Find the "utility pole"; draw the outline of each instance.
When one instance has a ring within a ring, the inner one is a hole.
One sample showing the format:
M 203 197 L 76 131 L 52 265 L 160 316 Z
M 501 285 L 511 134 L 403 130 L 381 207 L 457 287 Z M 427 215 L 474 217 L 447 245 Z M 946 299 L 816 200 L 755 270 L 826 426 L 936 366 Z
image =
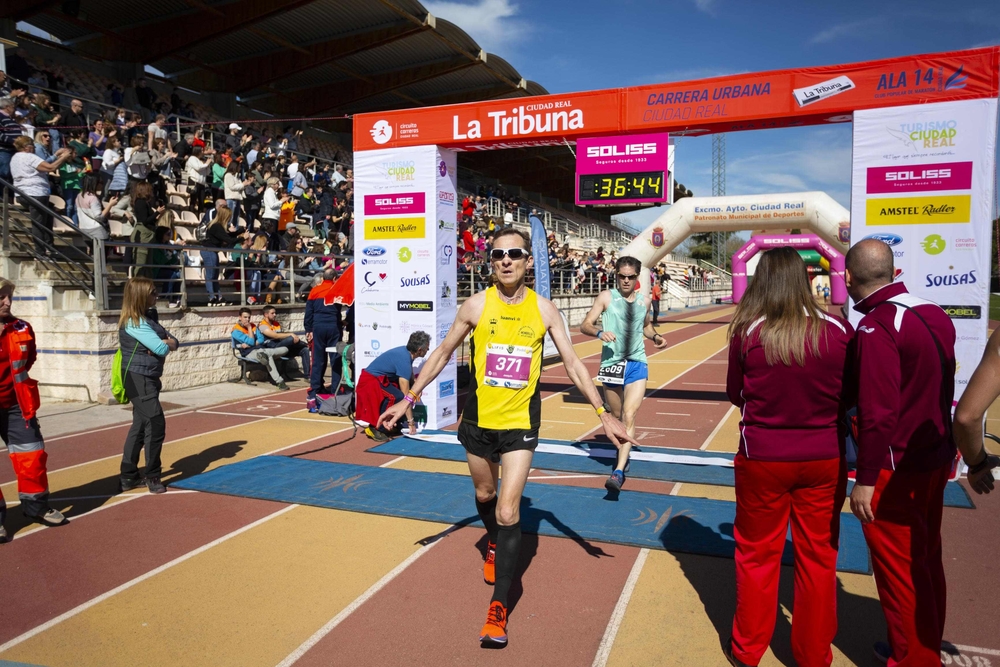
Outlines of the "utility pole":
M 726 192 L 726 133 L 717 133 L 712 135 L 712 196 L 724 196 Z M 722 269 L 726 268 L 725 246 L 727 233 L 723 232 L 713 232 L 713 264 Z

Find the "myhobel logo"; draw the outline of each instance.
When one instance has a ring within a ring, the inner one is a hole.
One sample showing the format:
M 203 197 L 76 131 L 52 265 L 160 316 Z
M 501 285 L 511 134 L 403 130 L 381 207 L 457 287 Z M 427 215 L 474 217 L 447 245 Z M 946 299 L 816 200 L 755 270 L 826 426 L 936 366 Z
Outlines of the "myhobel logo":
M 943 252 L 946 247 L 946 241 L 939 235 L 935 234 L 931 234 L 924 239 L 921 243 L 924 252 L 930 255 L 937 255 Z
M 378 144 L 384 144 L 391 140 L 393 132 L 392 126 L 386 120 L 378 120 L 370 131 L 373 141 Z

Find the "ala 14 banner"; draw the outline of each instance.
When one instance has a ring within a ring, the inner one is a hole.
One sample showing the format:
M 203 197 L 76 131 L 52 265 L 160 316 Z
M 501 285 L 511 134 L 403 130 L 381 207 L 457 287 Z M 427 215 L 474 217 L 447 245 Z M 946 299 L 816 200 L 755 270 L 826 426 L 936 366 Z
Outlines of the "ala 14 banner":
M 854 116 L 851 222 L 851 242 L 874 237 L 892 246 L 898 282 L 903 280 L 911 294 L 940 304 L 952 318 L 956 331 L 956 400 L 961 395 L 981 357 L 987 337 L 991 267 L 991 223 L 993 210 L 997 112 L 997 99 L 988 99 L 925 104 L 859 111 Z M 852 321 L 856 324 L 860 317 L 852 311 Z

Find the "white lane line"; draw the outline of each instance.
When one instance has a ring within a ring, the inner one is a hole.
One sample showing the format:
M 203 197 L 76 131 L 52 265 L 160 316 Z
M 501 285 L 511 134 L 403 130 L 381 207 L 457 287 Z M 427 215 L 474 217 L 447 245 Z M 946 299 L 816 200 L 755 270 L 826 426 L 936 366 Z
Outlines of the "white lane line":
M 683 483 L 675 483 L 668 495 L 677 496 L 679 495 L 680 490 L 683 485 Z
M 0 646 L 0 654 L 23 642 L 28 640 L 41 633 L 134 586 L 192 558 L 214 547 L 242 534 L 298 507 L 295 503 L 279 510 L 170 561 L 88 601 L 12 639 Z
M 96 496 L 92 498 L 114 498 L 121 497 L 122 500 L 108 503 L 89 511 L 70 517 L 70 524 L 82 518 L 110 508 L 115 507 L 138 498 L 151 496 L 156 494 L 140 492 L 135 494 L 118 494 L 114 496 Z M 351 429 L 349 427 L 330 433 L 324 434 L 264 453 L 260 456 L 272 455 L 285 450 L 300 446 L 321 438 L 336 435 Z M 47 529 L 58 528 L 62 526 L 54 526 L 38 525 L 37 528 L 24 530 L 17 533 L 12 539 L 18 539 Z M 168 487 L 167 495 L 173 495 L 187 493 L 201 493 L 200 491 L 180 489 L 175 490 Z M 57 498 L 51 500 L 57 502 L 64 500 L 74 500 L 70 498 Z
M 121 458 L 121 454 L 116 454 L 96 459 L 90 460 L 62 468 L 47 471 L 47 475 L 51 475 L 99 462 L 112 459 L 117 459 Z M 193 438 L 200 437 L 213 434 L 246 425 L 240 424 L 220 428 L 193 435 L 187 436 L 170 441 L 164 443 L 164 446 L 171 445 Z M 255 417 L 260 420 L 271 419 L 272 417 L 248 415 Z M 17 481 L 5 482 L 1 486 L 14 485 Z
M 377 467 L 386 468 L 391 466 L 396 463 L 406 459 L 406 456 L 399 456 Z
M 677 403 L 689 405 L 709 405 L 714 406 L 721 405 L 721 402 L 703 401 L 695 401 L 679 399 L 654 399 L 660 403 Z
M 62 497 L 50 498 L 51 501 L 67 502 L 85 500 L 106 499 L 118 497 L 127 497 L 147 494 L 147 491 L 139 491 L 134 493 L 128 492 L 115 494 L 95 495 L 68 497 Z M 6 503 L 7 509 L 21 504 L 19 500 L 14 501 L 9 501 Z M 172 492 L 176 494 L 183 493 L 193 493 L 196 491 L 190 490 L 176 490 Z
M 994 656 L 1000 656 L 1000 650 L 983 648 L 963 645 L 953 645 L 953 646 L 961 652 L 966 653 L 975 653 Z
M 641 426 L 637 425 L 635 430 L 660 430 L 664 431 L 685 432 L 695 432 L 696 429 L 671 428 L 665 427 L 661 427 Z
M 545 481 L 553 481 L 569 479 L 590 479 L 599 478 L 599 475 L 583 474 L 577 475 L 554 475 L 532 476 L 527 477 L 528 480 Z
M 319 629 L 276 666 L 278 667 L 290 667 L 361 606 L 450 533 L 458 528 L 455 526 L 451 526 L 429 543 L 421 547 L 371 586 L 328 622 Z
M 699 448 L 701 450 L 706 450 L 721 429 L 725 424 L 735 409 L 735 405 L 731 405 L 729 409 L 713 430 Z
M 287 404 L 294 405 L 303 406 L 303 401 L 287 401 L 272 399 L 262 399 L 262 402 L 270 403 L 283 404 Z
M 688 373 L 699 367 L 699 363 L 682 372 L 653 390 L 646 390 L 652 393 L 662 390 L 669 386 Z M 603 425 L 597 425 L 576 439 L 581 442 L 582 440 L 601 429 Z M 706 358 L 706 360 L 718 354 L 724 350 L 728 349 L 728 344 Z M 695 337 L 696 338 L 714 332 L 714 329 L 710 331 Z M 697 403 L 693 401 L 675 401 L 678 402 L 683 402 L 691 404 Z M 652 427 L 643 427 L 647 430 L 659 430 Z M 710 404 L 715 405 L 720 404 L 716 402 Z M 663 429 L 666 430 L 679 430 L 677 429 Z M 668 399 L 656 399 L 665 401 Z M 642 427 L 636 426 L 637 430 Z M 687 340 L 695 340 L 693 338 Z
M 310 418 L 285 416 L 284 414 L 274 415 L 261 414 L 259 415 L 248 415 L 256 417 L 285 420 L 302 421 L 314 423 L 328 423 L 340 425 L 346 422 L 329 421 L 329 423 L 322 419 L 318 419 Z M 199 410 L 199 414 L 207 414 L 229 416 L 244 416 L 243 414 L 217 411 Z
M 627 608 L 648 555 L 649 549 L 643 548 L 639 552 L 623 588 L 622 592 L 614 609 L 599 646 L 591 667 L 605 667 L 610 656 L 611 650 L 618 631 L 624 619 Z
M 655 414 L 659 415 L 670 416 L 682 416 L 689 417 L 692 415 L 689 413 L 683 413 L 661 412 L 656 412 Z

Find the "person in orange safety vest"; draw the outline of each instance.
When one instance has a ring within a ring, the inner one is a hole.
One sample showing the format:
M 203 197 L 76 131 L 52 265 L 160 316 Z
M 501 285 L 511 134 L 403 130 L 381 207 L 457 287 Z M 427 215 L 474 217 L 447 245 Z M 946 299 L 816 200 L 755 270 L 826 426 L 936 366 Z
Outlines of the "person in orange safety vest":
M 19 497 L 23 514 L 27 518 L 48 525 L 59 525 L 67 521 L 62 514 L 48 505 L 49 494 L 46 465 L 47 456 L 36 413 L 40 405 L 37 382 L 28 377 L 28 373 L 36 358 L 34 331 L 28 323 L 11 315 L 14 283 L 0 277 L 0 393 L 0 435 L 7 447 L 18 482 Z M 0 542 L 6 541 L 7 534 L 3 524 L 6 517 L 6 503 L 0 493 Z

